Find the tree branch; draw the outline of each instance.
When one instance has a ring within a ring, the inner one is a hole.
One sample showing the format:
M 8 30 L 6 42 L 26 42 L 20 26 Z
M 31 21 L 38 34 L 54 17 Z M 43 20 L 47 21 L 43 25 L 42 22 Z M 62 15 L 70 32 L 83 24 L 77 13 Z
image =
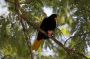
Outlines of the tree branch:
M 75 53 L 79 55 L 85 57 L 83 58 L 89 59 L 85 56 L 84 55 L 84 54 L 77 52 L 75 52 L 75 50 L 65 47 L 63 44 L 53 37 L 51 37 L 53 41 L 63 48 L 67 53 L 71 53 L 68 51 L 72 51 L 72 53 Z M 34 25 L 30 22 L 28 20 L 25 16 L 24 18 L 21 14 L 21 16 L 23 19 L 27 19 L 27 23 L 31 25 L 31 27 L 32 25 L 34 29 L 36 29 L 41 32 L 47 36 L 48 36 L 44 31 L 37 27 L 36 28 L 34 23 Z
M 19 12 L 20 7 L 19 2 L 18 0 L 14 0 L 16 1 L 15 4 L 16 2 L 15 6 L 16 4 L 16 10 L 21 19 L 20 20 L 22 24 L 24 30 L 25 27 L 22 22 L 22 18 L 23 19 L 35 29 L 36 29 L 41 32 L 47 36 L 48 36 L 43 30 L 37 27 L 34 26 L 36 25 L 28 21 L 28 18 L 23 15 L 23 12 L 21 15 Z M 63 48 L 67 53 L 71 53 L 72 52 L 72 53 L 76 53 L 78 55 L 82 56 L 87 59 L 88 59 L 84 54 L 77 52 L 76 52 L 72 49 L 70 49 L 64 46 L 63 44 L 53 37 L 51 37 L 53 41 Z M 22 13 L 22 10 L 21 11 Z M 25 30 L 26 30 L 26 29 L 25 28 Z M 27 38 L 27 35 L 26 36 Z M 31 57 L 31 59 L 32 59 L 32 58 Z M 70 52 L 70 51 L 71 51 L 71 52 Z
M 31 47 L 31 43 L 28 43 L 28 40 L 29 38 L 27 34 L 27 31 L 23 22 L 23 20 L 20 16 L 20 11 L 19 13 L 20 7 L 19 0 L 14 0 L 15 2 L 15 8 L 17 15 L 18 13 L 18 18 L 20 21 L 22 25 L 24 34 L 27 42 L 27 44 L 30 50 L 31 59 L 33 59 L 33 56 Z

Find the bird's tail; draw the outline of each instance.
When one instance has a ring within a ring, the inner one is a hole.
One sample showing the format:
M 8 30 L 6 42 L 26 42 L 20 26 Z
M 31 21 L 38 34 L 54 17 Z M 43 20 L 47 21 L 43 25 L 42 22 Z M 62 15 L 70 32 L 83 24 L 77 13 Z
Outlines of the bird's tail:
M 39 41 L 37 38 L 32 46 L 32 50 L 33 50 L 37 51 L 40 45 L 41 43 L 42 45 L 43 39 L 40 39 Z

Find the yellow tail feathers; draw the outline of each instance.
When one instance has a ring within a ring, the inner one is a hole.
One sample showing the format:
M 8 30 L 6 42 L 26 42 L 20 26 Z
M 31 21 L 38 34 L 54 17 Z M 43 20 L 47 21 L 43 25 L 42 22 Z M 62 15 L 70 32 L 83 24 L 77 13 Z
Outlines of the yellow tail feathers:
M 40 45 L 41 43 L 42 45 L 43 39 L 40 39 L 39 41 L 37 38 L 32 46 L 32 50 L 33 50 L 37 51 Z

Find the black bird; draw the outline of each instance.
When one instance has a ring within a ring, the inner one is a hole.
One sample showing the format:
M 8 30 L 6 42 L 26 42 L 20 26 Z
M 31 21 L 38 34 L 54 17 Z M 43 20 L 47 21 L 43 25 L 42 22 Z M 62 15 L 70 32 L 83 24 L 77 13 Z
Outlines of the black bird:
M 53 33 L 54 29 L 55 31 L 56 25 L 56 21 L 57 15 L 56 14 L 52 14 L 51 16 L 44 18 L 44 19 L 41 24 L 40 26 L 40 30 L 41 29 L 49 35 L 47 36 L 41 32 L 39 31 L 36 39 L 32 47 L 32 51 L 33 50 L 37 51 L 40 45 L 43 41 L 45 39 L 49 39 L 47 38 L 52 37 Z

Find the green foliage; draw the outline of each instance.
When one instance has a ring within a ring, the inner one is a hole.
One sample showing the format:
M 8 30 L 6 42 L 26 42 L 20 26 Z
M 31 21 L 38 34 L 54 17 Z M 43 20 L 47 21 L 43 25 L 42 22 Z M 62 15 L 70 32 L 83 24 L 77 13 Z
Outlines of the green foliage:
M 43 7 L 49 7 L 53 9 L 53 13 L 57 13 L 58 15 L 57 21 L 58 29 L 56 29 L 55 35 L 58 40 L 61 41 L 67 40 L 66 38 L 61 38 L 64 37 L 70 37 L 70 39 L 68 39 L 68 41 L 66 41 L 67 44 L 65 44 L 69 46 L 68 47 L 73 49 L 77 52 L 79 52 L 85 54 L 87 46 L 88 44 L 90 47 L 90 38 L 89 40 L 90 32 L 90 0 L 18 0 L 20 4 L 20 8 L 22 8 L 18 11 L 29 20 L 34 26 L 39 27 L 39 24 L 40 26 L 42 20 L 46 15 L 44 11 L 43 12 Z M 34 35 L 32 34 L 37 32 L 36 30 L 38 29 L 33 28 L 33 26 L 24 21 L 22 18 L 20 20 L 19 17 L 17 14 L 15 3 L 16 3 L 15 0 L 8 0 L 7 2 L 9 6 L 8 8 L 10 13 L 9 14 L 7 17 L 8 18 L 4 18 L 0 17 L 0 51 L 3 52 L 1 53 L 7 57 L 4 58 L 9 59 L 11 57 L 15 57 L 17 59 L 18 56 L 21 57 L 28 59 L 29 56 L 30 58 L 30 46 L 32 45 L 27 44 L 28 38 Z M 50 44 L 50 42 L 45 42 L 46 48 L 48 47 L 54 51 L 56 55 L 54 56 L 56 57 L 55 59 L 85 59 L 81 56 L 76 55 L 78 54 L 68 54 L 65 50 L 60 47 L 57 47 L 57 46 L 52 40 Z M 21 22 L 21 20 L 23 20 L 26 31 L 24 31 L 23 26 Z M 42 48 L 41 46 L 39 54 L 41 57 L 41 52 Z M 54 59 L 50 56 L 46 57 L 46 58 L 50 59 Z M 45 59 L 43 55 L 41 58 Z M 66 43 L 65 42 L 61 42 L 64 43 Z M 68 25 L 67 27 L 65 26 Z M 10 56 L 7 56 L 8 55 Z

